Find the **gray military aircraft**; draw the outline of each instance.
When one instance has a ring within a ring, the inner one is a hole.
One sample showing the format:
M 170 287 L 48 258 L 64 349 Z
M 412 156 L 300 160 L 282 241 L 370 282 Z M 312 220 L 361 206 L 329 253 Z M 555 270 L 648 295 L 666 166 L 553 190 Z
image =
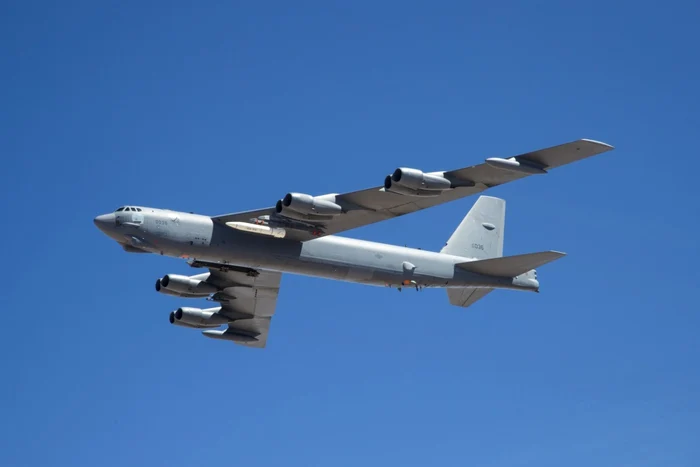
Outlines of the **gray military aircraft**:
M 280 287 L 281 274 L 285 272 L 394 288 L 446 288 L 450 304 L 466 308 L 496 289 L 540 291 L 535 268 L 562 257 L 564 253 L 551 251 L 503 257 L 505 200 L 481 195 L 439 253 L 336 236 L 332 234 L 400 216 L 481 192 L 489 188 L 536 174 L 545 174 L 551 169 L 611 150 L 613 146 L 587 139 L 576 141 L 508 158 L 488 158 L 481 164 L 455 170 L 425 173 L 418 169 L 399 168 L 385 178 L 383 186 L 347 193 L 316 196 L 289 192 L 272 207 L 211 217 L 203 215 L 137 206 L 126 206 L 93 219 L 97 227 L 131 253 L 149 253 L 186 258 L 193 268 L 208 268 L 208 272 L 190 276 L 170 274 L 156 280 L 157 292 L 182 297 L 204 297 L 220 305 L 205 309 L 182 307 L 170 313 L 171 324 L 200 329 L 205 336 L 257 348 L 265 347 Z

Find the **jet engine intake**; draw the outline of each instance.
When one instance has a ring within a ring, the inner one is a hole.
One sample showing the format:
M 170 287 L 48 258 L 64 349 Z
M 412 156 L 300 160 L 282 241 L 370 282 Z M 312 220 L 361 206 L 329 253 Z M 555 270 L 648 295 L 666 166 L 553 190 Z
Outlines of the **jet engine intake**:
M 440 195 L 443 191 L 433 190 L 417 190 L 400 185 L 392 182 L 391 175 L 388 175 L 385 180 L 384 187 L 384 191 L 402 195 L 420 197 L 434 197 Z
M 443 191 L 452 188 L 452 183 L 441 174 L 426 174 L 417 169 L 405 168 L 397 168 L 391 176 L 391 182 L 414 190 Z
M 314 197 L 308 194 L 294 193 L 287 193 L 283 199 L 279 201 L 276 206 L 276 212 L 279 213 L 287 209 L 303 214 L 309 215 L 330 216 L 335 216 L 342 213 L 342 207 L 332 201 L 318 197 Z
M 218 291 L 217 287 L 205 281 L 209 274 L 198 275 L 190 277 L 181 275 L 169 274 L 157 280 L 155 288 L 159 292 L 172 295 L 185 296 L 206 296 Z
M 221 307 L 205 309 L 182 307 L 170 313 L 169 320 L 171 324 L 196 328 L 214 328 L 227 323 L 231 320 L 220 314 Z
M 398 168 L 391 174 L 386 176 L 384 183 L 384 191 L 404 195 L 420 197 L 430 197 L 439 196 L 443 191 L 461 187 L 471 187 L 475 186 L 475 182 L 465 179 L 447 179 L 442 172 L 428 173 L 424 173 L 418 169 L 404 168 Z

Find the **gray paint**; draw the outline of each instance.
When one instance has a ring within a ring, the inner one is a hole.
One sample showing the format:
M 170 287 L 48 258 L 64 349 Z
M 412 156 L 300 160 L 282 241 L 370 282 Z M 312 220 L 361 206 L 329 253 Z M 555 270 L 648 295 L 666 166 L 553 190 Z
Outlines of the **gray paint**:
M 250 267 L 380 286 L 401 286 L 406 281 L 414 281 L 419 287 L 458 287 L 487 285 L 491 287 L 536 290 L 531 283 L 522 284 L 510 279 L 486 277 L 463 270 L 454 265 L 474 260 L 474 257 L 459 256 L 337 236 L 327 236 L 304 242 L 276 238 L 239 231 L 214 222 L 208 216 L 151 208 L 140 207 L 143 222 L 136 224 L 128 221 L 129 213 L 115 213 L 99 216 L 95 222 L 101 230 L 118 242 L 161 255 L 191 258 L 212 262 L 221 262 Z M 414 268 L 405 268 L 403 263 L 410 263 Z M 116 214 L 120 214 L 121 222 L 116 222 Z
M 292 273 L 379 286 L 404 287 L 448 287 L 450 304 L 464 307 L 469 306 L 496 288 L 539 291 L 535 268 L 561 257 L 564 253 L 548 252 L 502 257 L 505 222 L 505 200 L 481 196 L 439 253 L 337 236 L 333 234 L 414 212 L 478 193 L 489 188 L 536 174 L 544 174 L 555 168 L 611 150 L 611 146 L 596 141 L 583 139 L 509 158 L 492 158 L 481 164 L 449 171 L 425 173 L 417 169 L 401 168 L 385 179 L 387 185 L 348 193 L 313 196 L 301 193 L 288 193 L 273 207 L 213 217 L 153 208 L 131 206 L 95 218 L 95 225 L 129 252 L 145 252 L 193 259 L 192 265 L 208 267 L 210 272 L 191 276 L 166 276 L 156 282 L 156 289 L 163 293 L 183 297 L 208 297 L 222 306 L 205 310 L 181 308 L 170 314 L 171 323 L 186 327 L 207 328 L 228 324 L 227 330 L 205 332 L 206 336 L 252 347 L 264 347 L 275 308 L 282 273 Z M 225 224 L 241 227 L 241 222 L 261 223 L 286 229 L 285 239 L 238 230 Z

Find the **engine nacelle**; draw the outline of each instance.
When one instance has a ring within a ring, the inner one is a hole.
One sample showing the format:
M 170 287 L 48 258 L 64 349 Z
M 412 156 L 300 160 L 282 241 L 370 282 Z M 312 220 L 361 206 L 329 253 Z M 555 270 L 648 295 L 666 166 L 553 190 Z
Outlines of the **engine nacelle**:
M 426 174 L 417 169 L 405 168 L 397 168 L 391 176 L 391 181 L 396 184 L 415 190 L 443 191 L 451 188 L 452 183 L 442 175 L 432 174 Z
M 155 286 L 157 291 L 166 294 L 180 296 L 188 296 L 203 297 L 218 292 L 218 287 L 204 281 L 208 278 L 208 274 L 202 274 L 189 277 L 180 275 L 169 274 L 160 279 L 158 279 Z
M 419 170 L 408 168 L 397 168 L 394 173 L 385 177 L 384 186 L 385 191 L 391 192 L 404 195 L 426 197 L 437 196 L 444 191 L 452 188 L 452 182 L 441 175 L 431 174 L 426 174 Z
M 190 295 L 188 294 L 183 294 L 164 288 L 161 283 L 161 279 L 159 278 L 156 282 L 155 287 L 156 291 L 163 294 L 180 297 L 186 297 Z
M 289 193 L 281 200 L 277 202 L 276 211 L 278 214 L 287 209 L 303 214 L 309 215 L 330 216 L 338 215 L 342 213 L 342 207 L 334 202 L 318 197 L 314 197 L 310 195 L 298 193 Z
M 204 309 L 186 307 L 182 307 L 170 313 L 169 320 L 171 324 L 179 325 L 187 327 L 200 328 L 214 328 L 227 323 L 231 320 L 230 319 L 218 313 L 222 309 L 219 307 Z
M 174 311 L 169 313 L 169 322 L 174 325 L 190 328 L 198 329 L 202 329 L 203 327 L 202 326 L 192 325 L 186 323 L 175 319 L 175 313 Z M 208 328 L 205 325 L 204 328 Z

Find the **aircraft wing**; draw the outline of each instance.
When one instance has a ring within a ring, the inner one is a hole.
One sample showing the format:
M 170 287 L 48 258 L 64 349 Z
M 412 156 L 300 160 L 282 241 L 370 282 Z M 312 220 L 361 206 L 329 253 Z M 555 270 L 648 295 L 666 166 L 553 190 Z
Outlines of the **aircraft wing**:
M 231 265 L 194 260 L 189 264 L 194 267 L 209 267 L 210 275 L 206 281 L 220 288 L 221 292 L 214 294 L 211 299 L 219 302 L 222 307 L 220 314 L 232 319 L 226 330 L 207 330 L 203 331 L 204 336 L 225 340 L 229 340 L 235 343 L 251 347 L 264 348 L 266 343 L 272 317 L 275 311 L 281 280 L 281 273 L 277 272 L 240 267 Z
M 304 241 L 323 235 L 333 234 L 403 215 L 479 193 L 489 188 L 517 180 L 535 174 L 544 174 L 552 169 L 611 150 L 612 146 L 604 143 L 586 139 L 576 141 L 515 156 L 507 159 L 491 158 L 480 164 L 458 169 L 441 172 L 430 172 L 423 175 L 436 176 L 449 185 L 443 191 L 406 190 L 402 193 L 393 192 L 381 186 L 343 194 L 331 194 L 314 197 L 301 195 L 313 200 L 329 201 L 343 210 L 329 215 L 317 215 L 322 212 L 317 205 L 314 212 L 309 210 L 299 212 L 280 206 L 281 200 L 276 207 L 212 217 L 214 221 L 224 224 L 232 222 L 236 225 L 264 217 L 262 223 L 283 228 L 286 232 L 286 238 Z

